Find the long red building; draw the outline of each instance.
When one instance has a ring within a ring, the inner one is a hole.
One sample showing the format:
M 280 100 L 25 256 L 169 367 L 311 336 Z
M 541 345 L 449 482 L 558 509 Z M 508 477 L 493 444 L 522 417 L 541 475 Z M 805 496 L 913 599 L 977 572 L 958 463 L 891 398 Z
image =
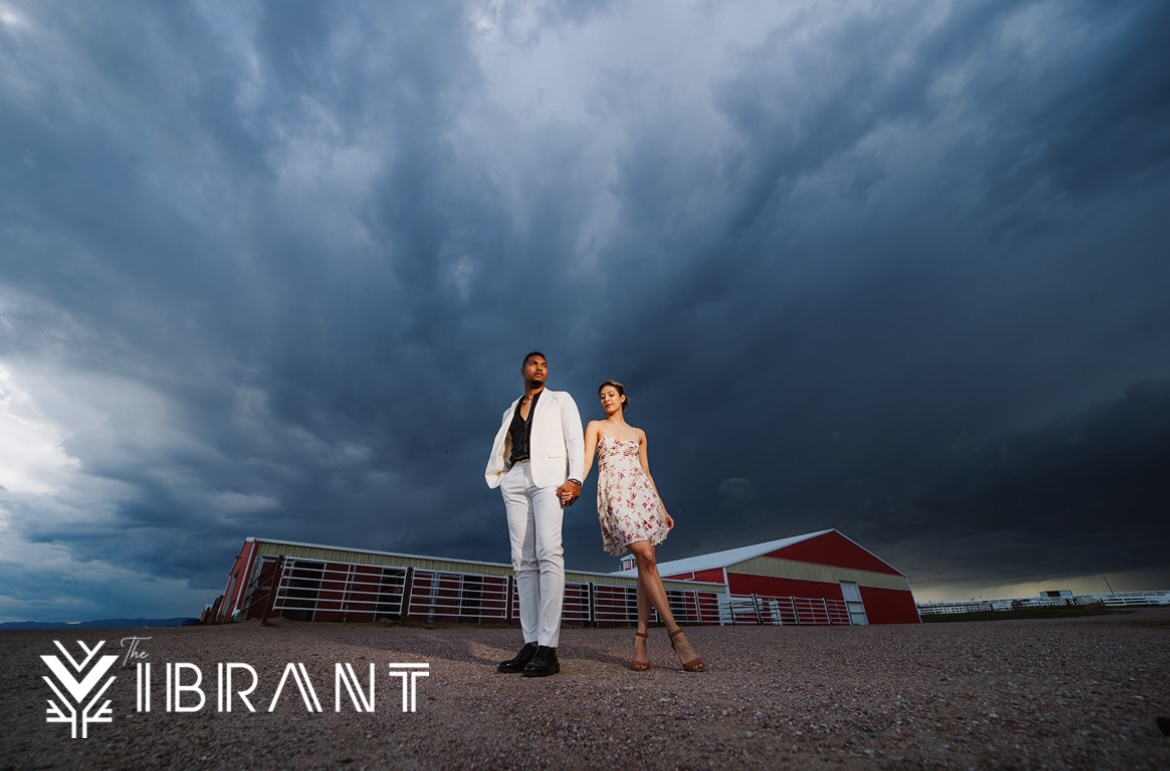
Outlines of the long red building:
M 518 600 L 511 565 L 247 537 L 232 568 L 223 594 L 205 615 L 208 621 L 220 622 L 280 616 L 294 620 L 360 622 L 382 620 L 518 623 Z M 674 615 L 683 624 L 813 624 L 846 625 L 920 622 L 907 577 L 834 529 L 658 564 Z M 596 626 L 625 625 L 636 621 L 636 570 L 599 573 L 568 570 L 563 622 Z

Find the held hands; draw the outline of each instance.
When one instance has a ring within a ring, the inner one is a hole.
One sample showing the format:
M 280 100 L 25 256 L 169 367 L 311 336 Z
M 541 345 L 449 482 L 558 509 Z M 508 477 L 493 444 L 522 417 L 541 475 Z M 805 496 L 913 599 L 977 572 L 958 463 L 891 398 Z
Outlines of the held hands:
M 581 489 L 580 485 L 572 481 L 567 481 L 556 489 L 556 493 L 561 501 L 562 507 L 567 507 L 572 505 L 580 496 Z
M 673 518 L 663 508 L 663 513 L 665 516 L 665 521 L 668 529 L 673 529 L 675 525 Z

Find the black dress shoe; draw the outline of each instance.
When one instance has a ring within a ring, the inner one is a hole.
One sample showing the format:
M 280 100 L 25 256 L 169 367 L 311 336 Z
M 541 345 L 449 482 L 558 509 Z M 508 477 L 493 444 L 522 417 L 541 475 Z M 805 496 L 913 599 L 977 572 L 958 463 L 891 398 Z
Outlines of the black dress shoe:
M 523 668 L 523 676 L 528 677 L 540 677 L 558 674 L 560 669 L 556 654 L 556 649 L 548 646 L 540 646 L 532 660 Z
M 537 655 L 538 647 L 535 643 L 526 643 L 516 656 L 509 660 L 498 664 L 497 669 L 498 673 L 520 673 L 524 671 L 526 665 Z

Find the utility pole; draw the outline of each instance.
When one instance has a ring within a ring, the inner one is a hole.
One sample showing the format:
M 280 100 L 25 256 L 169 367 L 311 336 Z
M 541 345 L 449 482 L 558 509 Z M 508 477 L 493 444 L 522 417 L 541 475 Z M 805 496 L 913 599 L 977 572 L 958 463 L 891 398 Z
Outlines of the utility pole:
M 1102 577 L 1108 587 L 1111 594 L 1116 595 L 1116 592 L 1114 591 L 1109 583 L 1107 578 L 1105 574 L 1102 574 Z

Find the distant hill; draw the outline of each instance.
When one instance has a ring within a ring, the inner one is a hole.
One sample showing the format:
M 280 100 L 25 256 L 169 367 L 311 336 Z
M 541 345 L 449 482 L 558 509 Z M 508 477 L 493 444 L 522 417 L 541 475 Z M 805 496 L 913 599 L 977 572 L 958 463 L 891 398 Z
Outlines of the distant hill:
M 111 629 L 167 627 L 180 626 L 187 622 L 194 622 L 198 619 L 180 617 L 160 619 L 106 619 L 73 623 L 63 622 L 46 622 L 28 621 L 0 623 L 0 630 L 72 629 Z

